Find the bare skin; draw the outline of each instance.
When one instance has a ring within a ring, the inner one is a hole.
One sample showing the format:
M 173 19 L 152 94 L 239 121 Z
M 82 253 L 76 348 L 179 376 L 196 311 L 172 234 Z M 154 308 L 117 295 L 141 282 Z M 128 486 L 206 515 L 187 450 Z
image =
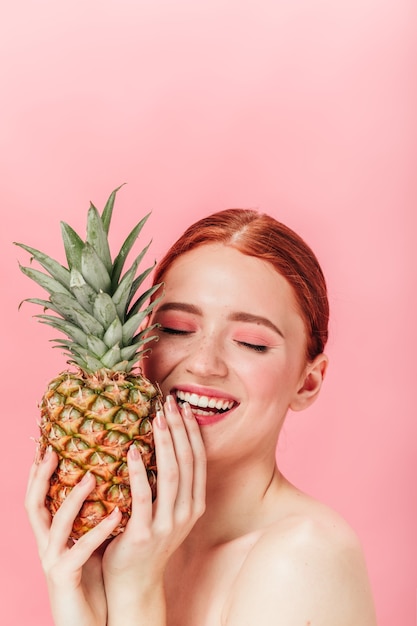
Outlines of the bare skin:
M 224 246 L 209 244 L 179 257 L 167 272 L 165 295 L 151 319 L 160 323 L 159 340 L 143 367 L 147 376 L 158 381 L 167 400 L 162 414 L 156 419 L 155 434 L 158 468 L 158 499 L 153 506 L 143 464 L 133 451 L 128 456 L 133 498 L 133 513 L 125 532 L 107 545 L 102 558 L 96 551 L 118 521 L 118 515 L 103 522 L 70 548 L 66 539 L 76 513 L 93 484 L 93 477 L 74 489 L 52 522 L 43 506 L 48 480 L 57 461 L 53 454 L 33 468 L 27 496 L 27 506 L 49 587 L 53 614 L 57 626 L 131 626 L 351 626 L 376 626 L 375 616 L 362 552 L 355 534 L 337 514 L 297 490 L 280 474 L 275 457 L 276 442 L 287 411 L 306 409 L 318 396 L 328 361 L 322 354 L 312 362 L 305 361 L 305 329 L 289 284 L 270 265 Z M 217 400 L 224 410 L 207 407 L 209 399 Z

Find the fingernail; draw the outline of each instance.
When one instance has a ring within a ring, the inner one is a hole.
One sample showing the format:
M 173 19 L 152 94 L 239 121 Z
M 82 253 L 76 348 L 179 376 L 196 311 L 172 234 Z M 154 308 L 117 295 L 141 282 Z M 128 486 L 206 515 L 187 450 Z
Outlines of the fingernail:
M 182 407 L 183 412 L 185 417 L 188 419 L 194 419 L 194 415 L 191 409 L 191 407 L 189 403 L 187 402 L 185 402 Z
M 112 519 L 117 517 L 119 513 L 119 508 L 117 505 L 111 512 L 108 516 L 107 519 Z
M 86 484 L 90 479 L 92 475 L 90 471 L 87 471 L 79 482 L 80 485 Z
M 173 396 L 169 394 L 169 395 L 166 396 L 166 402 L 168 409 L 172 411 L 173 410 L 175 409 L 176 404 Z
M 129 455 L 132 460 L 137 460 L 142 457 L 139 449 L 135 444 L 132 444 L 129 448 Z
M 167 425 L 165 417 L 163 411 L 157 411 L 156 414 L 156 421 L 158 428 L 162 429 L 162 430 L 166 429 Z

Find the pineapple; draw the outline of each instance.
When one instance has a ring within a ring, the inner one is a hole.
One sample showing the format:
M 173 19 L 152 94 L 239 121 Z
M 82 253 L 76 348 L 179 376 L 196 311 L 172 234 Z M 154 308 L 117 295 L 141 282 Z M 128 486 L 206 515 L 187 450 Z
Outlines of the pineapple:
M 88 212 L 86 242 L 67 224 L 61 223 L 63 240 L 68 268 L 37 250 L 21 243 L 15 243 L 29 253 L 49 274 L 30 267 L 19 266 L 23 273 L 43 287 L 49 294 L 49 300 L 34 298 L 25 300 L 43 307 L 43 314 L 37 315 L 40 321 L 63 333 L 64 337 L 52 340 L 69 358 L 70 369 L 62 372 L 50 382 L 40 404 L 40 424 L 39 453 L 41 459 L 49 445 L 57 454 L 60 460 L 52 478 L 46 501 L 49 510 L 53 516 L 75 484 L 89 471 L 95 475 L 96 486 L 82 507 L 74 523 L 71 537 L 77 539 L 97 524 L 117 506 L 122 511 L 122 520 L 112 535 L 122 531 L 130 516 L 131 499 L 127 466 L 127 451 L 132 444 L 140 448 L 154 499 L 156 494 L 156 468 L 152 428 L 152 423 L 160 397 L 159 389 L 142 375 L 137 363 L 146 351 L 145 344 L 155 338 L 151 332 L 155 325 L 140 331 L 139 327 L 152 310 L 156 299 L 145 305 L 160 285 L 154 286 L 137 296 L 137 291 L 154 267 L 148 268 L 135 278 L 138 267 L 150 244 L 141 251 L 129 269 L 122 275 L 125 260 L 149 215 L 145 216 L 128 235 L 115 259 L 111 259 L 108 236 L 115 199 L 119 187 L 112 192 L 101 215 L 91 203 Z

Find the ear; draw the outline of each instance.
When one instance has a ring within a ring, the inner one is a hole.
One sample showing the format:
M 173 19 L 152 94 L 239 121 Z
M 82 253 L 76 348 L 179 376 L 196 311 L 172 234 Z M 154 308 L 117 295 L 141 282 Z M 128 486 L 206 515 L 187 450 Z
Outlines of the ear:
M 328 364 L 328 357 L 324 354 L 320 354 L 311 362 L 307 363 L 300 381 L 298 389 L 289 407 L 294 411 L 300 411 L 311 405 L 317 397 L 320 391 L 324 379 Z

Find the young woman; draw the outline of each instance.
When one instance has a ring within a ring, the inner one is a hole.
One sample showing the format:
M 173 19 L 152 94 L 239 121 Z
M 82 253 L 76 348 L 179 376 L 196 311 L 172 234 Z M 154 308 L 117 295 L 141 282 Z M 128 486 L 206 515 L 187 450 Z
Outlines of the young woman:
M 376 622 L 363 555 L 355 534 L 337 514 L 315 501 L 287 481 L 276 465 L 276 443 L 288 409 L 299 411 L 311 405 L 319 393 L 327 367 L 324 349 L 327 337 L 328 303 L 323 273 L 312 251 L 295 233 L 272 218 L 249 210 L 232 209 L 214 214 L 190 227 L 159 264 L 154 283 L 164 281 L 164 293 L 149 322 L 159 324 L 158 338 L 143 365 L 146 376 L 159 383 L 166 401 L 154 424 L 158 469 L 158 497 L 153 506 L 141 455 L 132 447 L 128 458 L 134 508 L 125 532 L 107 545 L 104 540 L 119 521 L 119 513 L 113 514 L 72 546 L 66 542 L 76 513 L 95 483 L 91 476 L 75 487 L 52 521 L 43 504 L 49 480 L 58 459 L 51 453 L 32 467 L 26 503 L 49 587 L 53 615 L 57 626 L 305 626 L 375 626 Z

